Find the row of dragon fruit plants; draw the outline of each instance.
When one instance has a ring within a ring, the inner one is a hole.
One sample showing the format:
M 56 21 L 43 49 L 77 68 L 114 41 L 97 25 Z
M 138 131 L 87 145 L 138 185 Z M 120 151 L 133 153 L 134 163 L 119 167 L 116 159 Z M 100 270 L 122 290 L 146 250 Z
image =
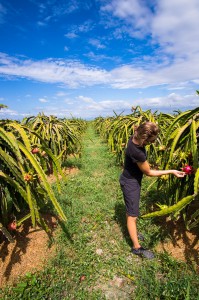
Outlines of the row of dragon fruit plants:
M 134 132 L 134 127 L 145 121 L 149 121 L 157 123 L 160 129 L 160 133 L 155 144 L 147 145 L 148 160 L 152 168 L 163 169 L 174 169 L 183 170 L 187 175 L 181 180 L 168 175 L 162 176 L 155 179 L 149 189 L 157 186 L 157 189 L 165 196 L 161 196 L 160 200 L 155 210 L 142 216 L 145 218 L 167 215 L 176 219 L 183 215 L 187 229 L 191 229 L 199 223 L 199 207 L 198 203 L 199 197 L 198 193 L 199 187 L 199 108 L 188 110 L 184 112 L 176 111 L 172 114 L 168 114 L 156 112 L 152 113 L 151 110 L 143 111 L 140 106 L 132 107 L 132 114 L 126 115 L 116 115 L 113 117 L 104 118 L 100 117 L 95 119 L 95 126 L 96 130 L 107 142 L 111 150 L 115 155 L 118 163 L 122 164 L 124 159 L 124 150 L 129 138 Z
M 81 136 L 87 124 L 84 120 L 72 118 L 70 119 L 59 119 L 54 116 L 46 116 L 43 114 L 37 114 L 39 115 L 26 118 L 21 122 L 8 120 L 1 120 L 0 123 L 0 202 L 1 209 L 0 214 L 0 231 L 11 241 L 13 241 L 11 231 L 14 230 L 23 223 L 26 219 L 31 218 L 32 226 L 41 225 L 47 232 L 50 228 L 46 225 L 41 213 L 42 209 L 49 203 L 53 205 L 59 216 L 63 221 L 67 219 L 62 209 L 48 180 L 48 175 L 53 174 L 57 179 L 57 188 L 60 193 L 59 175 L 63 175 L 62 168 L 62 164 L 66 161 L 68 156 L 72 154 L 77 155 L 81 154 Z

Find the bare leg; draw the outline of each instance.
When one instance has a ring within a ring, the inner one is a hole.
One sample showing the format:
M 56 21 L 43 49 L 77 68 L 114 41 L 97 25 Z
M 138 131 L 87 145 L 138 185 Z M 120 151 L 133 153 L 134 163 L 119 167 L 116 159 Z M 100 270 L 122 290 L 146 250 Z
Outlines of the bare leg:
M 133 243 L 134 248 L 137 249 L 141 247 L 141 245 L 139 243 L 137 233 L 137 228 L 136 223 L 137 217 L 134 217 L 126 215 L 127 221 L 127 228 L 131 239 Z
M 139 243 L 138 239 L 137 228 L 136 223 L 137 217 L 134 217 L 126 215 L 127 221 L 127 226 L 130 237 L 133 243 L 133 246 L 132 253 L 137 255 L 142 256 L 149 259 L 153 259 L 155 257 L 153 253 L 154 252 L 152 252 L 148 250 L 143 248 Z

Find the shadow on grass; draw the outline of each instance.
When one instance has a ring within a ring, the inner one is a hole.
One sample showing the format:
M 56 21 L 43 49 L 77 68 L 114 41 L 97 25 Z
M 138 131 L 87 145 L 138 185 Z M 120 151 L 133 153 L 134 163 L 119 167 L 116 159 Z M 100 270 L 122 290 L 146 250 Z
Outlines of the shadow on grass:
M 67 239 L 72 245 L 74 242 L 71 235 L 68 230 L 67 226 L 64 222 L 60 221 L 59 224 L 61 227 L 63 231 L 66 236 Z
M 129 235 L 127 228 L 126 221 L 126 212 L 125 205 L 121 203 L 116 203 L 115 208 L 115 214 L 114 219 L 118 224 L 119 225 L 124 238 L 129 246 L 132 247 L 132 243 L 130 238 Z
M 141 193 L 140 206 L 144 208 L 146 211 L 146 213 L 148 213 L 159 209 L 156 203 L 165 203 L 165 196 L 166 198 L 164 191 L 157 190 L 156 188 L 153 188 L 147 191 L 142 191 Z
M 183 253 L 186 262 L 190 265 L 196 264 L 199 271 L 199 260 L 198 253 L 199 237 L 197 228 L 191 231 L 192 235 L 187 230 L 182 217 L 178 221 L 169 220 L 166 216 L 162 217 L 158 217 L 152 220 L 144 220 L 140 217 L 140 223 L 145 222 L 141 226 L 143 231 L 146 226 L 148 226 L 149 232 L 144 232 L 144 235 L 146 239 L 147 247 L 152 248 L 158 243 L 161 243 L 163 246 L 163 250 L 167 244 L 166 240 L 170 239 L 170 250 L 175 251 L 175 258 L 179 252 L 179 256 Z M 125 240 L 128 245 L 132 248 L 132 243 L 127 230 L 126 222 L 125 205 L 121 203 L 117 203 L 115 206 L 115 212 L 114 219 L 118 224 Z M 167 252 L 167 248 L 165 248 L 166 253 Z
M 79 157 L 75 157 L 71 156 L 72 157 L 67 158 L 67 160 L 65 160 L 62 164 L 62 168 L 76 168 L 81 169 L 82 167 L 81 159 Z
M 192 265 L 194 261 L 198 267 L 199 265 L 199 258 L 198 254 L 199 244 L 199 233 L 197 228 L 192 229 L 194 230 L 189 231 L 187 230 L 182 216 L 177 220 L 171 220 L 165 217 L 162 217 L 161 220 L 159 218 L 159 223 L 160 229 L 162 232 L 162 234 L 170 238 L 171 243 L 174 249 L 176 249 L 176 254 L 179 250 L 179 254 L 182 252 L 187 263 L 191 265 Z M 163 247 L 164 249 L 164 245 L 163 243 Z
M 187 230 L 185 222 L 183 217 L 181 213 L 177 219 L 173 219 L 168 215 L 157 217 L 151 220 L 151 224 L 160 227 L 156 235 L 151 235 L 151 241 L 155 240 L 161 242 L 164 250 L 168 242 L 166 240 L 170 239 L 170 249 L 175 253 L 177 258 L 177 254 L 179 251 L 179 256 L 183 253 L 184 258 L 188 264 L 193 264 L 193 260 L 198 267 L 199 265 L 198 249 L 199 245 L 199 230 L 197 226 L 191 230 Z M 158 191 L 154 188 L 147 192 L 148 193 L 143 193 L 141 201 L 142 209 L 145 213 L 147 213 L 159 210 L 159 208 L 155 203 L 164 203 L 165 199 L 164 191 Z M 195 202 L 188 206 L 186 210 L 186 219 L 190 220 L 192 215 L 199 207 L 198 203 Z

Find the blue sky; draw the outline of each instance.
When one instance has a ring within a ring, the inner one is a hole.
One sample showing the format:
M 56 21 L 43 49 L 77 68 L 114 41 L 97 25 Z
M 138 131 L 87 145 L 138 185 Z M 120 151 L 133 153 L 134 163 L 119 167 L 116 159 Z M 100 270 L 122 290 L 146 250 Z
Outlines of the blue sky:
M 195 91 L 199 89 L 199 0 L 83 0 L 44 0 L 0 0 L 0 102 L 9 108 L 0 110 L 0 118 L 20 119 L 29 115 L 37 115 L 40 111 L 47 115 L 54 115 L 58 117 L 65 117 L 94 118 L 98 116 L 112 116 L 113 112 L 127 114 L 131 113 L 131 106 L 140 105 L 143 110 L 150 109 L 165 112 L 172 112 L 177 109 L 184 110 L 193 109 L 199 105 L 199 99 Z

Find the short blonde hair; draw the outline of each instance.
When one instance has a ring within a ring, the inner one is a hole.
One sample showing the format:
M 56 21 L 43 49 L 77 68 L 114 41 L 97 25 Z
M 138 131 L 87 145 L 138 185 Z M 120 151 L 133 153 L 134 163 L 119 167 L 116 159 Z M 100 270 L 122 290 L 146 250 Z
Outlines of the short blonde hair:
M 157 125 L 158 124 L 156 124 L 152 122 L 145 122 L 141 124 L 136 128 L 135 135 L 137 139 L 141 144 L 146 141 L 150 138 L 157 137 L 158 133 L 159 133 L 159 129 Z

